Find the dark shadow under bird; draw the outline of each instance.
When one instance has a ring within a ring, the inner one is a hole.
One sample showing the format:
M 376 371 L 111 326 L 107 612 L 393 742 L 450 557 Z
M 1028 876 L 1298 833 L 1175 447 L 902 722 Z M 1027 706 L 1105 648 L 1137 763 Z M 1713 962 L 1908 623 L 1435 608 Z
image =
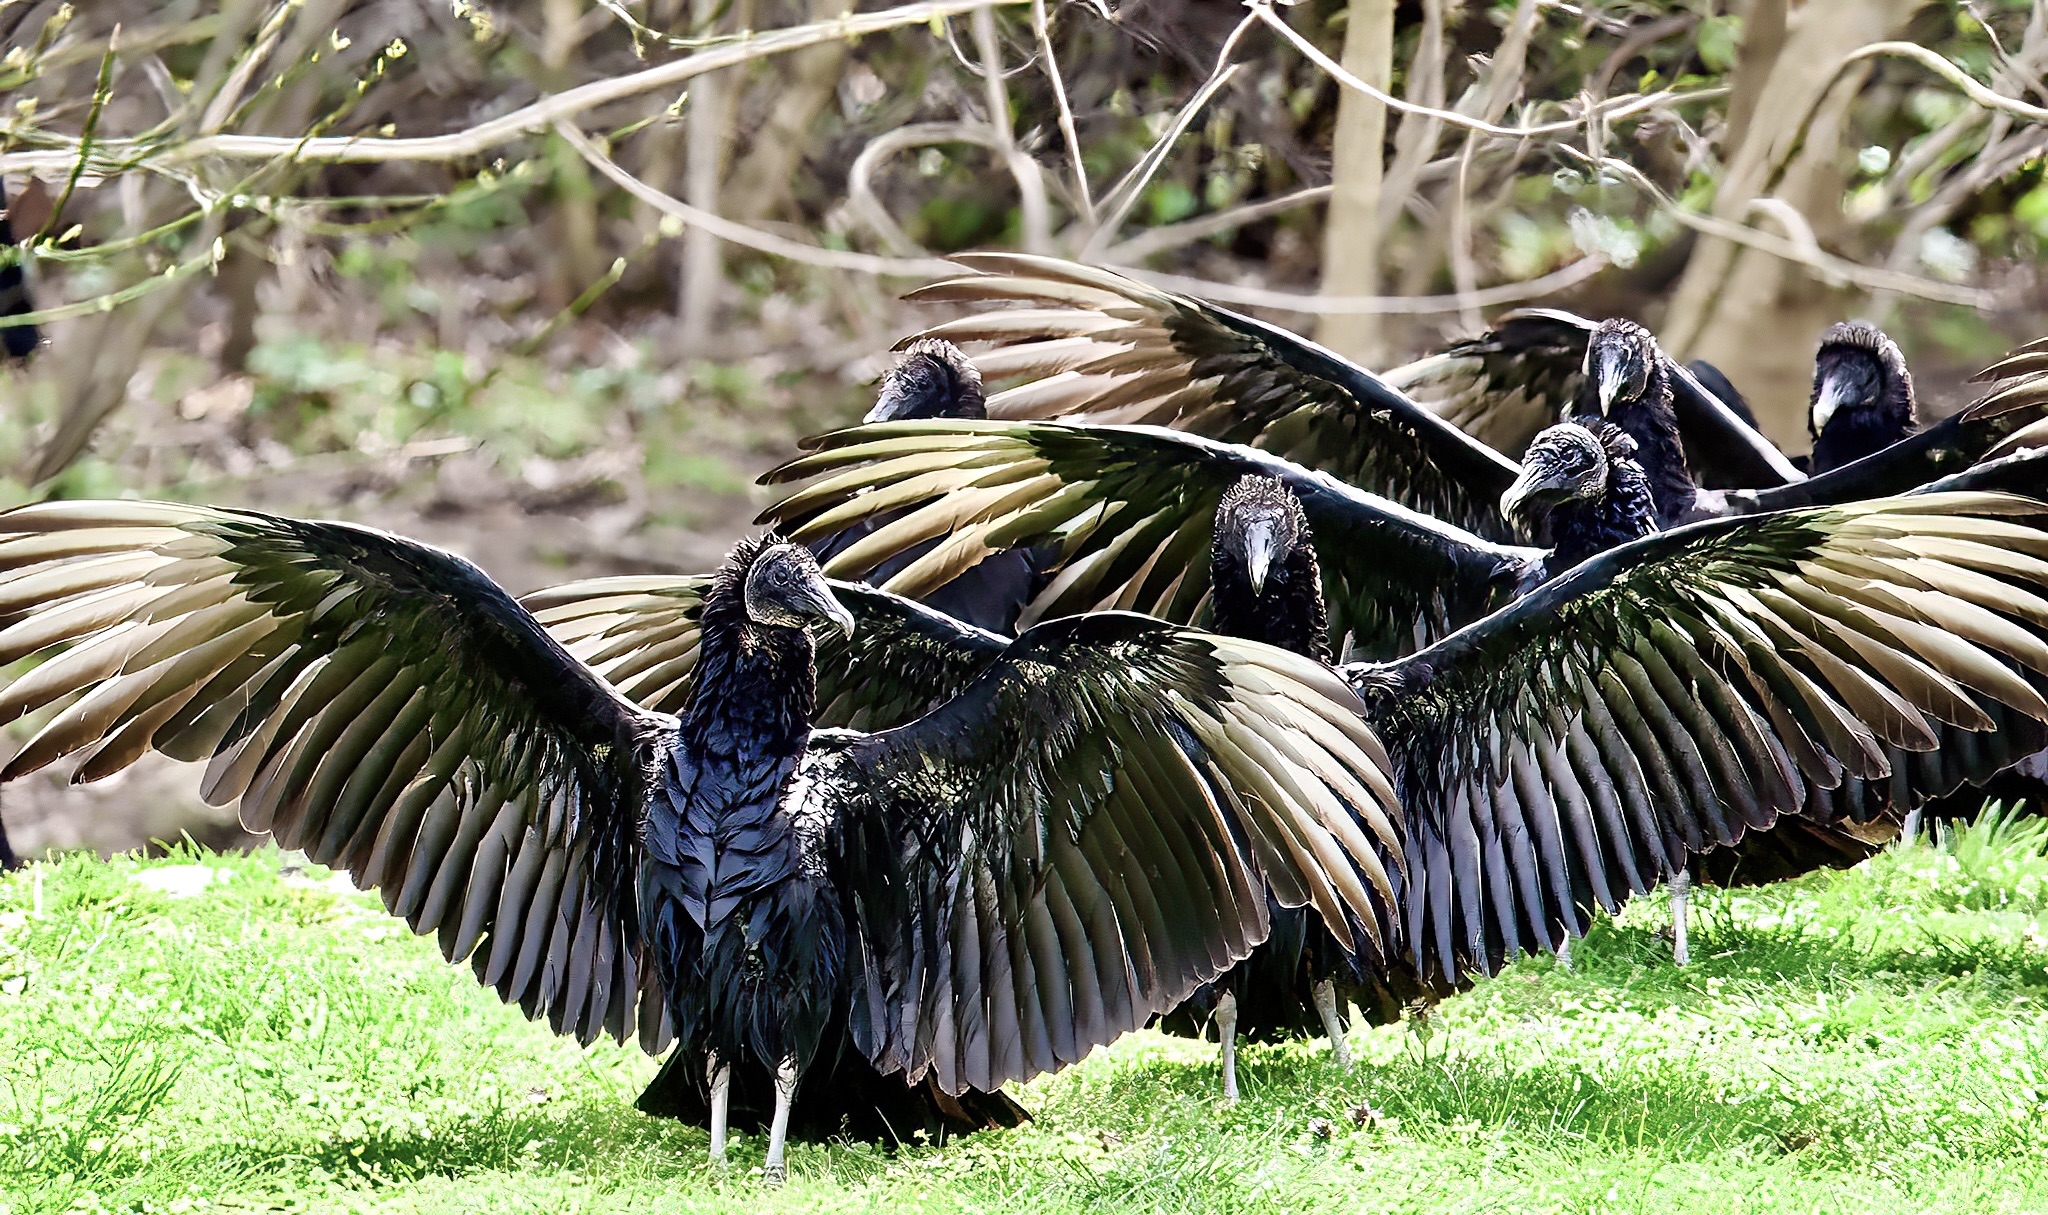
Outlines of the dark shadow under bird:
M 767 1177 L 779 1180 L 800 1089 L 839 1082 L 822 1100 L 845 1105 L 858 1085 L 898 1087 L 870 1112 L 906 1134 L 899 1113 L 984 1125 L 1016 1115 L 999 1088 L 1073 1063 L 1211 981 L 1266 935 L 1268 891 L 1286 905 L 1312 903 L 1354 951 L 1384 951 L 1393 942 L 1399 835 L 1379 746 L 1357 728 L 1358 699 L 1325 668 L 1282 651 L 1118 612 L 1053 622 L 1005 642 L 946 697 L 933 696 L 928 639 L 842 672 L 832 696 L 921 706 L 893 730 L 817 729 L 816 627 L 855 624 L 806 549 L 768 537 L 742 543 L 701 593 L 678 715 L 635 705 L 477 568 L 450 554 L 366 527 L 164 503 L 62 501 L 0 513 L 0 663 L 42 659 L 0 691 L 0 722 L 51 708 L 49 720 L 0 771 L 3 780 L 73 755 L 79 780 L 112 775 L 149 750 L 208 763 L 202 793 L 216 805 L 239 800 L 244 823 L 349 874 L 511 1004 L 586 1043 L 603 1033 L 682 1053 L 672 1068 L 702 1079 L 715 1156 L 722 1156 L 734 1088 L 770 1087 Z M 891 666 L 922 671 L 913 694 L 880 676 Z M 1314 842 L 1307 852 L 1275 852 L 1280 839 Z

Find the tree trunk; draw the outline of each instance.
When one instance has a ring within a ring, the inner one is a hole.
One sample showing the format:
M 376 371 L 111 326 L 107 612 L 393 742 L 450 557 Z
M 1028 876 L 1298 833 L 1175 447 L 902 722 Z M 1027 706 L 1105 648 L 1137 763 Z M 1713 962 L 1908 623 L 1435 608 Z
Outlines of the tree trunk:
M 1379 220 L 1387 113 L 1383 103 L 1345 87 L 1339 99 L 1332 162 L 1332 195 L 1326 220 L 1321 292 L 1327 296 L 1367 296 L 1377 294 L 1379 282 Z M 1391 82 L 1395 0 L 1351 0 L 1341 63 L 1354 75 L 1383 91 Z M 1317 328 L 1317 340 L 1339 352 L 1369 365 L 1381 358 L 1381 317 L 1368 314 L 1324 316 Z
M 1925 0 L 1807 0 L 1787 19 L 1787 34 L 1779 48 L 1745 38 L 1742 56 L 1774 55 L 1767 75 L 1759 87 L 1744 78 L 1746 64 L 1737 67 L 1737 97 L 1730 110 L 1745 120 L 1740 144 L 1730 149 L 1712 213 L 1731 222 L 1755 223 L 1751 203 L 1770 196 L 1787 204 L 1803 216 L 1824 248 L 1844 230 L 1840 203 L 1852 152 L 1846 147 L 1851 107 L 1868 71 L 1863 65 L 1845 72 L 1830 86 L 1834 67 L 1849 52 L 1868 43 L 1895 37 Z M 1804 417 L 1815 343 L 1824 327 L 1855 308 L 1853 298 L 1823 285 L 1801 267 L 1720 238 L 1700 237 L 1674 294 L 1662 333 L 1667 348 L 1678 358 L 1704 358 L 1718 365 L 1749 399 L 1766 434 L 1789 451 L 1807 445 Z M 1767 13 L 1758 31 L 1767 33 Z
M 758 220 L 773 217 L 794 217 L 793 176 L 812 145 L 812 126 L 833 100 L 846 57 L 847 43 L 832 41 L 786 56 L 786 73 L 778 79 L 778 96 L 760 131 L 751 140 L 751 149 L 735 164 L 725 190 L 732 217 L 743 220 Z M 848 10 L 846 0 L 809 0 L 807 20 L 820 23 Z
M 720 190 L 732 126 L 732 73 L 715 71 L 697 77 L 691 82 L 686 131 L 685 201 L 705 212 L 720 214 Z M 722 249 L 716 237 L 694 225 L 684 232 L 679 305 L 681 351 L 692 357 L 705 354 L 712 346 L 713 323 L 724 276 Z M 693 0 L 693 36 L 708 36 L 725 5 L 722 0 Z M 739 25 L 746 25 L 746 13 L 736 13 Z

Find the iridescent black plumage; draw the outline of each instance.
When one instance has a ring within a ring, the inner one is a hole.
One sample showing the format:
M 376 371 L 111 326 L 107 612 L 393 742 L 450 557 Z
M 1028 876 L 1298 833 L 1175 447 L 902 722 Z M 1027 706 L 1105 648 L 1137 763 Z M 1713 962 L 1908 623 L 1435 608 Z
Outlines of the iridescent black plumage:
M 1912 376 L 1899 347 L 1876 326 L 1865 322 L 1842 322 L 1827 329 L 1818 348 L 1807 427 L 1812 440 L 1811 471 L 1819 475 L 1868 456 L 1910 436 L 1918 423 Z

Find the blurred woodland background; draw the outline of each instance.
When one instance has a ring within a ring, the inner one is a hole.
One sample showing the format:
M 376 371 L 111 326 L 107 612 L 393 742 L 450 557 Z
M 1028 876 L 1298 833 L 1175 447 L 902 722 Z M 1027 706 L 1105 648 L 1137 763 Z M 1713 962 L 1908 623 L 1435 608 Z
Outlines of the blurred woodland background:
M 1019 248 L 1110 265 L 1304 330 L 1376 367 L 1404 360 L 1522 303 L 1644 319 L 1678 357 L 1714 360 L 1751 399 L 1775 439 L 1800 451 L 1814 343 L 1830 321 L 1879 319 L 1905 346 L 1932 414 L 1967 403 L 1966 375 L 2016 342 L 2041 336 L 2048 223 L 2048 9 L 2022 0 L 1303 0 L 952 0 L 904 5 L 836 0 L 0 0 L 0 160 L 16 242 L 0 258 L 26 269 L 44 346 L 0 374 L 0 505 L 47 496 L 142 494 L 360 519 L 456 547 L 518 591 L 598 573 L 709 568 L 765 501 L 750 482 L 804 435 L 854 420 L 895 339 L 938 316 L 897 300 L 960 249 Z M 11 788 L 1 808 L 25 850 L 177 837 L 236 843 L 232 818 L 193 806 L 184 776 L 140 765 L 123 779 L 59 798 L 54 774 Z

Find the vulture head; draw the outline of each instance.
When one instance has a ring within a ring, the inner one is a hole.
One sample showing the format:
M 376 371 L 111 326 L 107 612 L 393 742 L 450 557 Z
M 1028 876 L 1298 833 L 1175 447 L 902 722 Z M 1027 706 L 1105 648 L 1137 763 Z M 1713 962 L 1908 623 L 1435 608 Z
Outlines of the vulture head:
M 898 420 L 981 419 L 987 416 L 981 374 L 960 348 L 943 339 L 923 338 L 910 344 L 900 361 L 883 376 L 875 403 L 863 420 L 870 423 Z
M 1262 594 L 1270 577 L 1289 565 L 1298 545 L 1308 538 L 1308 523 L 1299 501 L 1280 479 L 1248 474 L 1235 483 L 1219 501 L 1213 536 L 1213 560 L 1241 571 L 1254 595 Z
M 1215 628 L 1222 633 L 1260 641 L 1328 661 L 1327 611 L 1322 592 L 1320 569 L 1308 519 L 1297 496 L 1278 478 L 1248 475 L 1235 482 L 1219 500 L 1212 534 L 1211 575 Z
M 1646 328 L 1632 321 L 1616 318 L 1601 322 L 1595 329 L 1588 342 L 1583 371 L 1595 386 L 1601 415 L 1610 416 L 1616 403 L 1640 398 L 1649 391 L 1659 355 L 1654 337 Z
M 807 549 L 770 537 L 747 564 L 743 585 L 743 601 L 747 618 L 758 625 L 802 630 L 813 620 L 829 621 L 850 638 L 855 628 L 854 617 L 835 597 L 815 558 Z
M 1916 403 L 1911 375 L 1900 348 L 1876 326 L 1864 321 L 1835 323 L 1824 334 L 1817 352 L 1808 419 L 1809 433 L 1817 445 L 1831 426 L 1849 426 L 1894 432 L 1894 438 L 1903 437 L 1915 422 Z
M 1618 427 L 1603 423 L 1596 429 L 1579 422 L 1564 422 L 1545 429 L 1536 436 L 1522 458 L 1520 475 L 1501 496 L 1500 507 L 1504 516 L 1534 535 L 1553 510 L 1562 503 L 1597 500 L 1607 493 L 1611 457 L 1634 458 L 1635 442 Z

